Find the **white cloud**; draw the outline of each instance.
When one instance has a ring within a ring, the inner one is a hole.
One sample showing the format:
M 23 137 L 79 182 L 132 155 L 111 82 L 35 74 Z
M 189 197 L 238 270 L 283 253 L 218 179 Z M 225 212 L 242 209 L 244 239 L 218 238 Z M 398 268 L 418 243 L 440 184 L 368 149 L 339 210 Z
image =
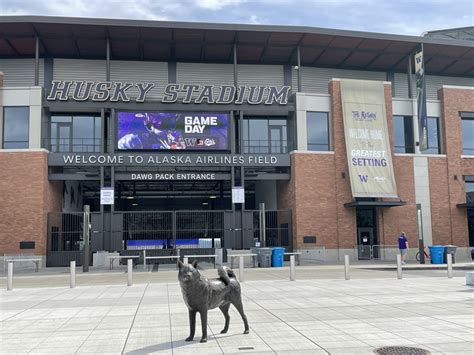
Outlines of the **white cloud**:
M 235 5 L 240 5 L 246 2 L 246 0 L 197 0 L 195 3 L 198 7 L 211 10 L 220 10 L 224 8 L 232 5 L 237 6 Z

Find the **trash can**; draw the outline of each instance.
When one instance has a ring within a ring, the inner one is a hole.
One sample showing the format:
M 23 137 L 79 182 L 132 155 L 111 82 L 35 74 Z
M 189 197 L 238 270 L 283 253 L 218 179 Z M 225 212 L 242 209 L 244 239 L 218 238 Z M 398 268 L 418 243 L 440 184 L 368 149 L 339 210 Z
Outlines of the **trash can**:
M 451 254 L 452 256 L 452 261 L 453 265 L 455 263 L 455 259 L 456 249 L 457 247 L 453 245 L 446 245 L 443 257 L 443 263 L 446 264 L 447 264 L 447 254 Z
M 444 246 L 436 245 L 432 245 L 434 246 L 429 246 L 431 257 L 431 264 L 443 264 L 444 252 L 445 248 Z
M 271 267 L 272 252 L 272 248 L 259 248 L 258 251 L 258 262 L 260 267 Z
M 284 263 L 284 256 L 285 248 L 281 247 L 274 247 L 272 253 L 272 267 L 283 267 Z

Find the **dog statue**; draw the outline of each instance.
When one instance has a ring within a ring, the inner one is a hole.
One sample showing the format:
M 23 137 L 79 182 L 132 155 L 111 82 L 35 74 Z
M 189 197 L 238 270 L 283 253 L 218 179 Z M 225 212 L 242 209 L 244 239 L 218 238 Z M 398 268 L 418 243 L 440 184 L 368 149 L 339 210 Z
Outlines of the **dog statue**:
M 229 310 L 231 303 L 235 306 L 242 318 L 245 327 L 244 334 L 249 334 L 249 327 L 246 316 L 243 309 L 240 285 L 234 273 L 230 268 L 224 267 L 219 267 L 218 272 L 219 278 L 209 279 L 201 275 L 197 269 L 197 260 L 190 264 L 184 264 L 178 259 L 179 272 L 178 276 L 185 304 L 187 305 L 189 312 L 190 334 L 186 341 L 192 341 L 195 333 L 196 319 L 196 312 L 200 313 L 202 329 L 202 334 L 201 343 L 207 342 L 207 316 L 208 310 L 219 307 L 225 318 L 225 325 L 221 333 L 227 333 L 230 321 Z

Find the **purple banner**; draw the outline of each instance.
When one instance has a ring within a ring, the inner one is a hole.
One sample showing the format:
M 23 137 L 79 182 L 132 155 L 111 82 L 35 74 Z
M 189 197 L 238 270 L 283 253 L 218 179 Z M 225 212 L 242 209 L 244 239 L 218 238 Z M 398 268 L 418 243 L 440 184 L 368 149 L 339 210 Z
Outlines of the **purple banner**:
M 176 149 L 187 150 L 228 150 L 228 114 L 224 113 L 180 112 L 118 112 L 117 126 L 118 128 L 118 139 L 117 148 L 120 150 L 172 150 Z

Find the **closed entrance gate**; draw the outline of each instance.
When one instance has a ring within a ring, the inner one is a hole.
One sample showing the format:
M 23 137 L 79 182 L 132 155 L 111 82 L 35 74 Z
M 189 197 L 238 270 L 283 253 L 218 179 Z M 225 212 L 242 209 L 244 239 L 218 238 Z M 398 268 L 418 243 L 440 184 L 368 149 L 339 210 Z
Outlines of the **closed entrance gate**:
M 94 252 L 99 250 L 114 251 L 154 249 L 207 248 L 242 249 L 247 249 L 254 246 L 256 242 L 260 241 L 262 246 L 260 227 L 259 211 L 244 210 L 246 211 L 166 211 L 140 212 L 115 212 L 102 214 L 98 212 L 91 213 L 90 250 Z M 75 260 L 78 266 L 82 264 L 83 256 L 83 213 L 49 213 L 48 218 L 47 266 L 68 266 L 70 261 Z M 265 246 L 283 246 L 290 252 L 292 248 L 292 237 L 291 210 L 273 210 L 265 211 Z

